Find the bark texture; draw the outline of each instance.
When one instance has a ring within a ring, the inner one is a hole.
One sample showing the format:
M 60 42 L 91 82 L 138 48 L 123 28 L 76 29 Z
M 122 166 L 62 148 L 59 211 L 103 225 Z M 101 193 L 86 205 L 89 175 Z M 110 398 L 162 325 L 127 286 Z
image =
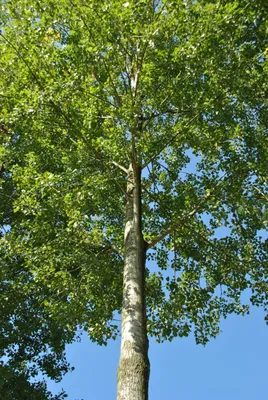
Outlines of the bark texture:
M 132 165 L 129 168 L 127 188 L 127 205 L 125 235 L 125 252 L 123 305 L 122 314 L 122 327 L 121 350 L 117 378 L 117 400 L 148 400 L 148 394 L 149 368 L 148 349 L 148 342 L 146 326 L 146 315 L 144 285 L 145 285 L 145 271 L 146 249 L 145 243 L 143 239 L 141 225 L 141 172 L 139 167 Z

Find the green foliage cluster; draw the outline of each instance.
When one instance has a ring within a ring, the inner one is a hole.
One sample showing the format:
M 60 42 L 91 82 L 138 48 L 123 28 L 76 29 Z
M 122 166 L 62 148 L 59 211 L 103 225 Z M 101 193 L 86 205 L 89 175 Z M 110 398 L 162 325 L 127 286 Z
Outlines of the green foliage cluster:
M 6 400 L 62 400 L 68 396 L 63 392 L 55 396 L 47 390 L 45 381 L 41 382 L 30 382 L 30 375 L 27 371 L 22 372 L 18 372 L 8 366 L 0 364 L 1 381 L 0 383 L 1 397 Z

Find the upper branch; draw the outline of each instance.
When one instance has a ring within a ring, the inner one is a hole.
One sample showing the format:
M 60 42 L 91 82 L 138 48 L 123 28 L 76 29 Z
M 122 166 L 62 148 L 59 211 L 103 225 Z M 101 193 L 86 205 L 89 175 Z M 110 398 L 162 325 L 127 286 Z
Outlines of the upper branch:
M 115 161 L 111 161 L 111 163 L 120 169 L 127 174 L 128 174 L 128 170 L 127 169 L 116 162 Z
M 163 146 L 161 146 L 159 151 L 148 160 L 145 163 L 142 167 L 142 169 L 146 168 L 149 164 L 155 160 L 168 146 L 178 137 L 181 132 L 180 130 L 176 132 L 175 133 Z M 192 122 L 198 117 L 199 113 L 198 113 L 194 115 L 186 125 L 185 127 L 188 127 L 190 124 Z
M 224 174 L 218 181 L 214 187 L 214 188 L 208 195 L 204 196 L 203 200 L 201 201 L 197 207 L 196 207 L 186 215 L 180 219 L 175 221 L 168 226 L 164 228 L 162 232 L 157 236 L 149 242 L 147 242 L 147 249 L 152 248 L 162 240 L 168 235 L 174 231 L 182 227 L 193 217 L 201 210 L 202 210 L 204 206 L 211 197 L 214 196 L 215 190 L 218 186 L 225 176 L 227 174 Z
M 181 219 L 176 221 L 172 223 L 161 232 L 160 235 L 156 236 L 154 239 L 149 242 L 147 242 L 147 249 L 152 248 L 167 236 L 175 230 L 179 228 L 184 226 L 189 220 L 192 217 L 198 212 L 211 195 L 206 197 L 202 203 L 188 214 Z

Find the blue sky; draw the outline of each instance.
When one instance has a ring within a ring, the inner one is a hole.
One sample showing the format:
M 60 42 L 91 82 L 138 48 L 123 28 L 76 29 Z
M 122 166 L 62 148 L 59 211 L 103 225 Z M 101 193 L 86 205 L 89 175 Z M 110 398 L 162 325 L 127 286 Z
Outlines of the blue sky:
M 222 332 L 217 339 L 213 340 L 205 347 L 195 344 L 194 338 L 175 339 L 172 343 L 167 342 L 159 345 L 151 338 L 150 345 L 151 376 L 150 381 L 150 400 L 170 400 L 174 399 L 195 400 L 263 400 L 268 399 L 268 371 L 267 367 L 268 353 L 268 328 L 264 321 L 264 314 L 262 310 L 253 307 L 251 315 L 245 317 L 237 316 L 231 316 L 221 324 Z M 108 343 L 108 347 L 100 347 L 91 343 L 85 336 L 82 341 L 68 346 L 67 353 L 69 361 L 76 368 L 74 372 L 69 374 L 58 384 L 49 381 L 49 389 L 56 393 L 63 387 L 69 395 L 69 400 L 104 400 L 116 398 L 116 373 L 119 356 L 120 344 L 119 340 Z

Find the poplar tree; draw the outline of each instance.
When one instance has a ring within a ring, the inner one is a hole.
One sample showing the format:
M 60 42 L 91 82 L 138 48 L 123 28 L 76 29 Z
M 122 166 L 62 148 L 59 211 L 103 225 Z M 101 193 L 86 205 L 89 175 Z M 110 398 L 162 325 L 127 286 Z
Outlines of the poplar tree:
M 268 151 L 267 118 L 267 6 L 265 0 L 169 0 L 112 0 L 7 0 L 1 2 L 0 67 L 1 198 L 3 301 L 8 309 L 12 293 L 21 293 L 24 304 L 39 322 L 31 330 L 52 352 L 73 339 L 78 328 L 87 332 L 91 340 L 103 345 L 118 334 L 117 318 L 121 316 L 121 352 L 118 370 L 118 400 L 148 400 L 149 363 L 148 356 L 148 334 L 160 342 L 194 333 L 197 343 L 206 344 L 209 339 L 218 335 L 220 319 L 232 313 L 248 314 L 250 303 L 267 308 L 267 241 L 263 232 L 267 227 L 267 169 Z M 19 339 L 25 327 L 20 325 L 16 316 L 20 307 L 7 312 L 7 325 L 15 327 Z M 27 340 L 22 338 L 19 348 L 28 362 Z M 16 359 L 18 349 L 8 342 L 4 349 Z M 49 320 L 56 328 L 53 340 L 46 329 Z M 250 293 L 248 303 L 241 300 L 243 291 Z M 42 348 L 37 346 L 34 357 L 42 357 Z M 61 344 L 54 344 L 55 336 L 62 339 Z

